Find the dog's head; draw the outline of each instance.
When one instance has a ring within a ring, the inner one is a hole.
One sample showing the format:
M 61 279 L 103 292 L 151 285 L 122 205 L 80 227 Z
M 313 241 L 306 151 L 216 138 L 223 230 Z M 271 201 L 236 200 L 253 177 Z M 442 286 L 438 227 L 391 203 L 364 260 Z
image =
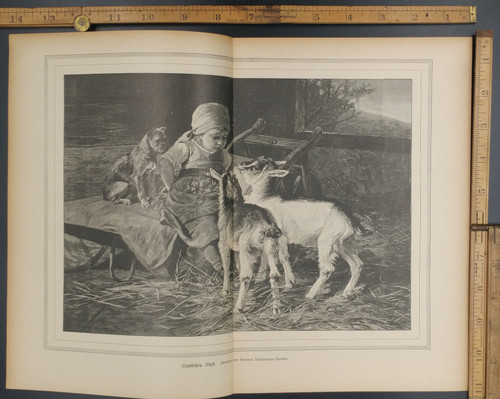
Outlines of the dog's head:
M 159 154 L 164 153 L 167 149 L 166 131 L 166 127 L 155 127 L 150 130 L 144 137 L 140 144 L 141 150 L 148 158 L 152 158 Z

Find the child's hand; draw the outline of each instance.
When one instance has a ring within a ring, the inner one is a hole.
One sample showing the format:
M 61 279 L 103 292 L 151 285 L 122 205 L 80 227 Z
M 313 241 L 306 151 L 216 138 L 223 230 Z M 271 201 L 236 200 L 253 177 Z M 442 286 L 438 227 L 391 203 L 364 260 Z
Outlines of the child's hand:
M 148 197 L 141 199 L 141 205 L 145 208 L 149 208 L 151 205 L 151 197 L 148 196 Z
M 159 195 L 159 199 L 162 200 L 166 198 L 168 194 L 169 191 L 167 187 L 163 187 L 160 191 Z

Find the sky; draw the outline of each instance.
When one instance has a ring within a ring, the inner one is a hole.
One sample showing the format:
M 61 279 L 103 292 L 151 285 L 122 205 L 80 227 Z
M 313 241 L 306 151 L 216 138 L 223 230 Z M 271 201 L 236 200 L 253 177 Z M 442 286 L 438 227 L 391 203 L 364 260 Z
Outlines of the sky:
M 411 123 L 412 99 L 412 81 L 409 79 L 404 80 L 390 79 L 383 79 L 379 80 L 372 80 L 362 81 L 368 83 L 373 90 L 373 92 L 360 98 L 357 104 L 357 108 L 362 111 L 369 112 L 386 116 L 397 119 L 403 122 Z

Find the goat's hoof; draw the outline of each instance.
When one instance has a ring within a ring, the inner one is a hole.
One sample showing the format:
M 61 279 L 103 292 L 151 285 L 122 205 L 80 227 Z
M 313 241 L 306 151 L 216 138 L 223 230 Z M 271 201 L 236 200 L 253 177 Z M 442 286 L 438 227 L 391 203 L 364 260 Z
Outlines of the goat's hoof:
M 342 294 L 342 297 L 344 298 L 348 298 L 353 297 L 356 291 L 355 289 L 345 289 Z
M 255 275 L 254 281 L 257 283 L 259 283 L 266 280 L 266 273 L 259 273 Z
M 233 314 L 236 315 L 241 315 L 242 313 L 242 308 L 240 307 L 235 307 L 233 311 Z
M 312 300 L 315 299 L 316 294 L 314 293 L 309 293 L 304 297 L 308 300 Z

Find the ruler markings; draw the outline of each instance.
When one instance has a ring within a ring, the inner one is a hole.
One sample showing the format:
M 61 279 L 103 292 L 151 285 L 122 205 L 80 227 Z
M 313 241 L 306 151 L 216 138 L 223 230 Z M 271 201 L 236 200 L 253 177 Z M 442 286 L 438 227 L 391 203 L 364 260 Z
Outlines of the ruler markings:
M 281 23 L 336 24 L 379 24 L 402 23 L 415 24 L 438 23 L 475 23 L 475 6 L 435 6 L 403 7 L 393 6 L 389 7 L 378 6 L 202 6 L 197 6 L 159 6 L 133 7 L 109 6 L 105 7 L 41 8 L 8 8 L 0 10 L 0 26 L 16 26 L 72 24 L 71 17 L 83 15 L 89 18 L 92 24 L 107 23 L 243 23 L 251 24 L 266 23 L 277 24 Z M 41 18 L 49 12 L 55 17 L 51 20 Z M 109 19 L 110 14 L 115 17 Z
M 500 365 L 499 361 L 500 349 L 500 228 L 490 227 L 489 232 L 489 257 L 487 275 L 488 282 L 487 315 L 486 349 L 487 351 L 486 364 L 486 392 L 487 398 L 491 399 L 500 397 Z
M 491 115 L 492 55 L 493 36 L 491 31 L 477 31 L 475 43 L 474 80 L 473 96 L 474 100 L 472 125 L 473 131 L 471 181 L 471 224 L 481 225 L 485 226 L 488 222 L 489 144 Z M 487 344 L 488 322 L 487 302 L 488 298 L 488 262 L 489 230 L 483 229 L 471 232 L 470 288 L 469 327 L 469 398 L 486 398 L 486 385 L 488 364 L 487 359 L 488 348 Z

